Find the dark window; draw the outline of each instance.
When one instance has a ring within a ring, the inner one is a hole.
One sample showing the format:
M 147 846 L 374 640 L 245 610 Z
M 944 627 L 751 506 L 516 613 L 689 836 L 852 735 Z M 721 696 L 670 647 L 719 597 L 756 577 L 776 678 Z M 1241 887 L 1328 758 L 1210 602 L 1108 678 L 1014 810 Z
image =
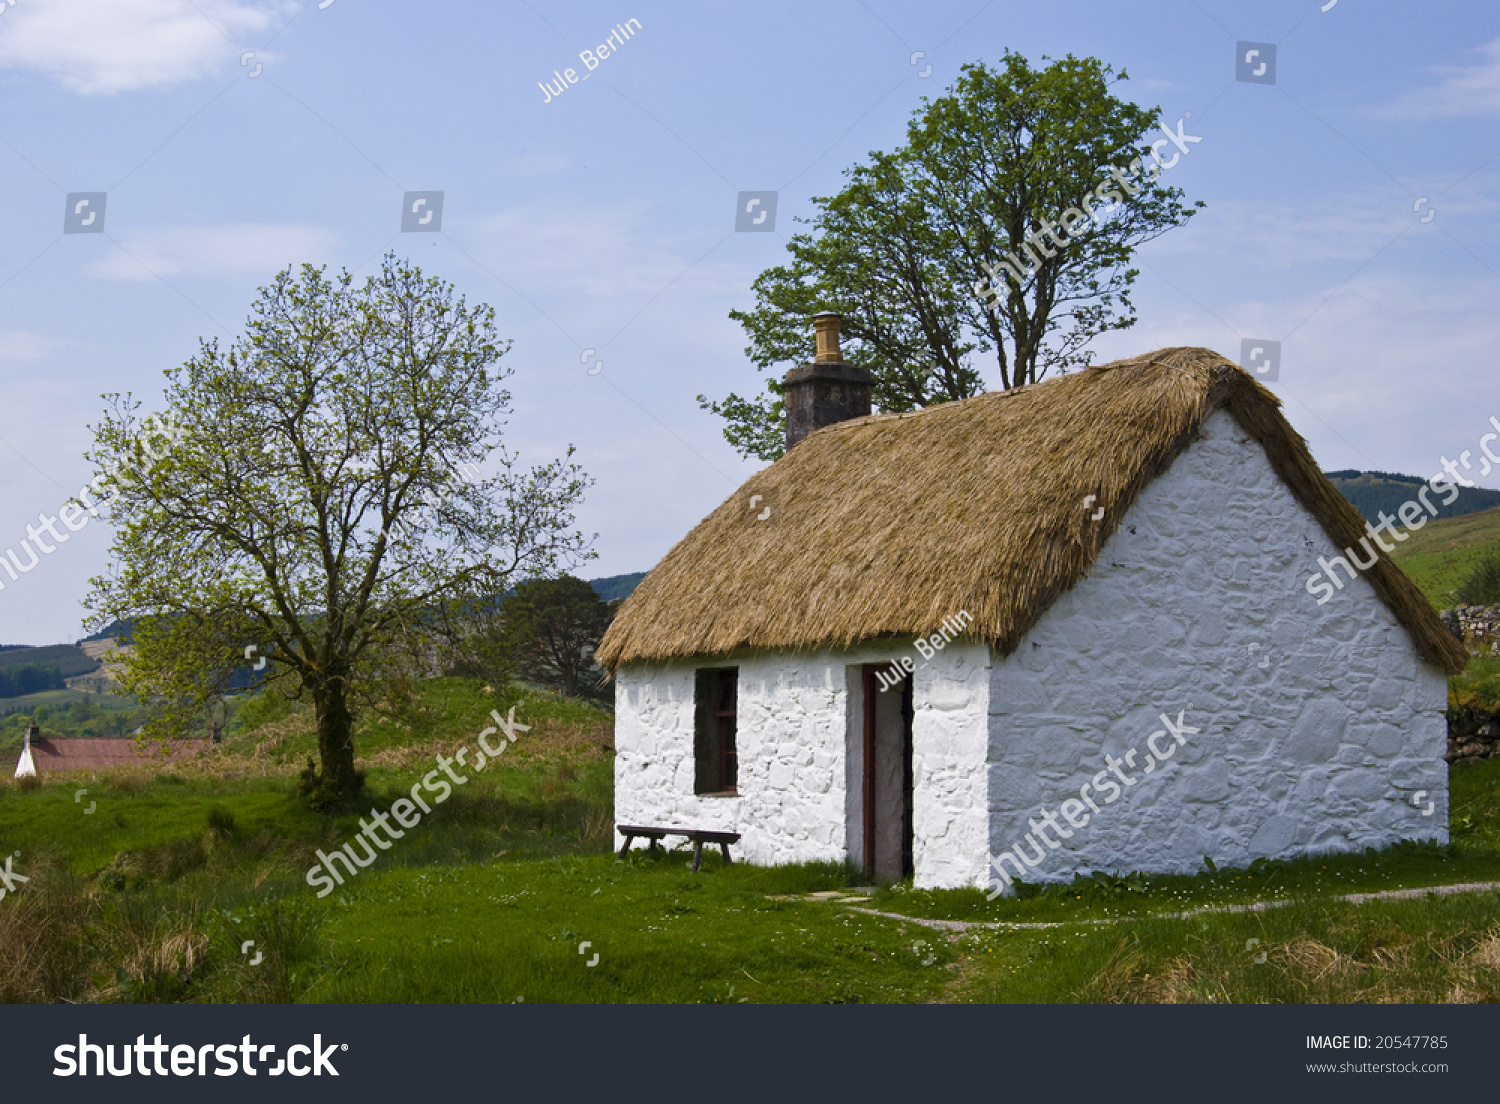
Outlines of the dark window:
M 737 668 L 717 668 L 697 671 L 695 687 L 695 793 L 737 793 L 737 752 L 736 748 L 737 710 Z

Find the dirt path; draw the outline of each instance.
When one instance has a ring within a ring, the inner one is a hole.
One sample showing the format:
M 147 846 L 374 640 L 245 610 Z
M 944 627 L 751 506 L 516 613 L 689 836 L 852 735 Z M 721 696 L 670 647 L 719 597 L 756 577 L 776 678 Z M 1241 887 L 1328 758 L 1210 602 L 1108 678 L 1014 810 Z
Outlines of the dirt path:
M 1210 906 L 1182 912 L 1153 914 L 1117 919 L 1090 919 L 1050 922 L 957 921 L 920 918 L 850 905 L 845 906 L 856 912 L 892 919 L 956 934 L 975 928 L 1010 930 L 1029 930 L 1052 929 L 1082 924 L 1095 925 L 1109 925 L 1119 923 L 1123 919 L 1181 919 L 1208 914 L 1260 912 L 1293 904 L 1294 900 L 1259 901 L 1242 905 Z M 1376 900 L 1393 900 L 1412 899 L 1431 894 L 1443 896 L 1462 893 L 1500 890 L 1500 882 L 1465 883 L 1342 895 L 1330 899 L 1355 904 Z M 834 899 L 829 903 L 841 903 Z

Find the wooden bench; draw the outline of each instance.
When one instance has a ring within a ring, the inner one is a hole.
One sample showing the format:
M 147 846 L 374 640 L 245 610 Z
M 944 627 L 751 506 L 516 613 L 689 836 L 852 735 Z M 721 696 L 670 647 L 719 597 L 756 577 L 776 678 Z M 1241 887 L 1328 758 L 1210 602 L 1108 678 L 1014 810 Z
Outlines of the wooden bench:
M 719 844 L 726 865 L 732 865 L 728 844 L 738 843 L 741 837 L 740 833 L 676 828 L 618 825 L 616 830 L 626 838 L 618 856 L 624 860 L 634 838 L 643 837 L 650 840 L 649 850 L 655 850 L 659 840 L 668 835 L 684 836 L 694 842 L 692 870 L 695 874 L 699 870 L 704 843 Z

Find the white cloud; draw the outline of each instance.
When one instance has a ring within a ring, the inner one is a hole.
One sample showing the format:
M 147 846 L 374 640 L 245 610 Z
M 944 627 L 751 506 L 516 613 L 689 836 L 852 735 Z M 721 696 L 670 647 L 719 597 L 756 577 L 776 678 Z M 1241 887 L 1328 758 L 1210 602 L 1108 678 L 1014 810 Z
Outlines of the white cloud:
M 483 219 L 481 226 L 484 236 L 498 247 L 498 261 L 485 260 L 499 275 L 521 287 L 545 288 L 590 297 L 630 296 L 615 303 L 619 310 L 635 310 L 641 305 L 636 297 L 650 297 L 689 276 L 697 289 L 743 287 L 744 276 L 725 262 L 729 249 L 705 257 L 714 239 L 693 233 L 664 234 L 653 227 L 648 202 L 625 202 L 582 210 L 544 201 L 514 207 Z M 487 250 L 477 256 L 495 255 Z
M 174 229 L 124 238 L 119 245 L 90 267 L 89 275 L 108 280 L 145 281 L 183 271 L 199 274 L 250 273 L 264 276 L 292 264 L 325 261 L 338 240 L 332 232 L 313 226 L 258 224 L 230 225 Z
M 1200 255 L 1235 258 L 1237 264 L 1275 269 L 1302 268 L 1310 264 L 1334 260 L 1365 260 L 1412 223 L 1409 205 L 1393 188 L 1331 198 L 1315 205 L 1251 199 L 1216 200 L 1192 218 L 1186 227 L 1162 238 L 1153 251 L 1165 255 Z
M 273 23 L 298 9 L 284 0 L 107 0 L 15 0 L 14 6 L 0 8 L 0 67 L 37 72 L 81 94 L 115 93 L 143 88 L 159 88 L 197 78 L 238 59 L 236 44 L 264 33 Z
M 1500 341 L 1500 321 L 1489 308 L 1493 285 L 1487 280 L 1476 283 L 1465 266 L 1437 276 L 1391 263 L 1363 273 L 1340 287 L 1339 277 L 1311 289 L 1259 299 L 1216 297 L 1210 301 L 1223 323 L 1175 291 L 1144 276 L 1136 297 L 1142 309 L 1140 322 L 1128 331 L 1109 334 L 1095 342 L 1097 364 L 1167 346 L 1204 346 L 1238 362 L 1242 335 L 1283 341 L 1279 381 L 1266 385 L 1287 401 L 1283 414 L 1308 440 L 1324 469 L 1358 468 L 1431 475 L 1443 454 L 1454 456 L 1484 432 L 1487 416 L 1500 413 L 1494 402 L 1474 397 L 1492 394 L 1493 350 Z M 1495 486 L 1493 474 L 1481 484 Z
M 1398 241 L 1403 248 L 1446 228 L 1471 243 L 1491 224 L 1500 205 L 1500 176 L 1476 173 L 1447 185 L 1441 178 L 1425 180 L 1421 206 L 1394 184 L 1350 190 L 1299 203 L 1252 199 L 1214 200 L 1184 227 L 1152 243 L 1145 258 L 1201 256 L 1233 259 L 1238 268 L 1273 271 L 1306 270 L 1312 265 L 1329 262 L 1365 262 Z
M 80 343 L 64 338 L 57 338 L 31 331 L 18 330 L 14 331 L 0 331 L 0 361 L 35 361 L 47 359 L 58 349 Z
M 1459 116 L 1500 115 L 1500 38 L 1478 48 L 1483 59 L 1471 66 L 1434 66 L 1432 72 L 1440 78 L 1439 83 L 1431 87 L 1412 91 L 1376 111 L 1382 117 L 1417 119 Z

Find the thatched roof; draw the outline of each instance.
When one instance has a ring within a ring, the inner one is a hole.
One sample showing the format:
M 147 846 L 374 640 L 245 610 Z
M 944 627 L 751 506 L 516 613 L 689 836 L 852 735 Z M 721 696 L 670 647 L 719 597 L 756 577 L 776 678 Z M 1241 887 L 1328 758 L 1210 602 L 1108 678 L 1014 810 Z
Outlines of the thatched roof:
M 1265 450 L 1279 476 L 1340 549 L 1353 545 L 1367 532 L 1359 513 L 1321 473 L 1303 440 L 1281 415 L 1279 399 L 1223 356 L 1201 348 L 1169 348 L 1030 385 L 903 414 L 876 415 L 819 429 L 749 481 L 674 547 L 627 599 L 596 653 L 610 670 L 632 661 L 726 654 L 739 648 L 808 649 L 887 636 L 938 632 L 944 618 L 966 609 L 975 619 L 970 631 L 1008 655 L 1058 597 L 1088 574 L 1100 549 L 1149 481 L 1166 470 L 1213 412 L 1224 407 Z M 1431 663 L 1457 671 L 1468 657 L 1415 585 L 1384 555 L 1364 573 Z M 1107 514 L 1095 523 L 1081 504 L 1092 493 Z

